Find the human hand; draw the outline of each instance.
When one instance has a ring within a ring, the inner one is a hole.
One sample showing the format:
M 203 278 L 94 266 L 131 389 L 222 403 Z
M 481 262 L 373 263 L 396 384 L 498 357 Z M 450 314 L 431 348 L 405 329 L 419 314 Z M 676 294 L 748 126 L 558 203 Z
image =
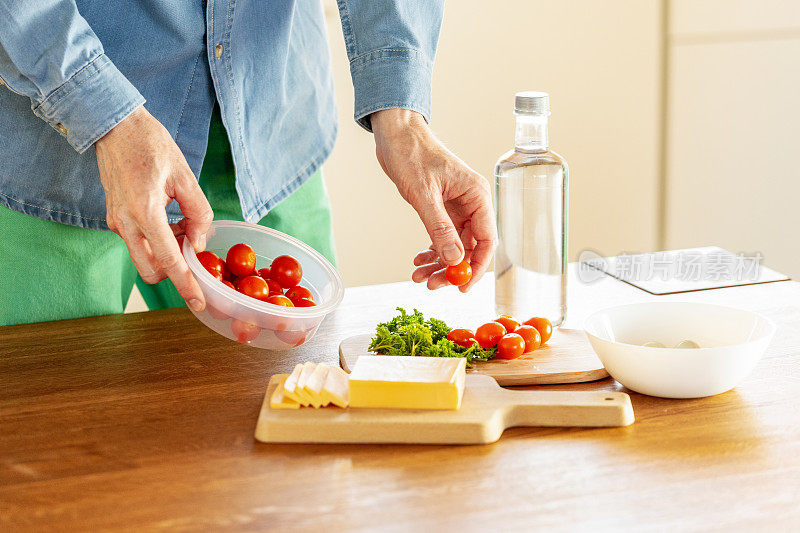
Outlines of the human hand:
M 435 137 L 421 115 L 413 111 L 401 109 L 389 109 L 373 113 L 370 118 L 375 137 L 377 158 L 384 171 L 395 184 L 402 197 L 416 210 L 432 241 L 430 248 L 417 254 L 414 260 L 415 270 L 411 278 L 418 283 L 426 282 L 429 290 L 449 285 L 443 272 L 448 265 L 456 265 L 464 259 L 469 260 L 472 270 L 472 279 L 465 285 L 458 288 L 465 293 L 482 277 L 490 262 L 498 239 L 488 182 L 442 145 Z
M 180 150 L 164 126 L 143 107 L 140 107 L 95 143 L 99 171 L 107 202 L 107 221 L 109 228 L 123 238 L 136 268 L 146 283 L 154 284 L 168 277 L 191 308 L 198 312 L 205 308 L 204 296 L 181 253 L 177 237 L 184 236 L 189 239 L 196 251 L 204 250 L 206 243 L 206 233 L 213 218 L 213 212 Z M 173 199 L 177 200 L 185 217 L 177 224 L 169 225 L 165 208 Z

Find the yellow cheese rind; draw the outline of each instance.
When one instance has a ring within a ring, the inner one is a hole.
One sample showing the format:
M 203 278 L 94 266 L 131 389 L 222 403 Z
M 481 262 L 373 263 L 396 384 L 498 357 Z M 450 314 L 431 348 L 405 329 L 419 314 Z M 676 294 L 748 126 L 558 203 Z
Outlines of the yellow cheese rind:
M 329 368 L 327 364 L 321 363 L 315 366 L 316 367 L 305 383 L 303 390 L 310 399 L 310 403 L 314 408 L 318 408 L 326 404 L 321 393 Z
M 360 356 L 349 378 L 349 407 L 382 408 L 430 409 L 456 409 L 460 407 L 464 389 L 466 360 L 462 358 L 438 358 L 403 356 Z
M 270 409 L 299 409 L 300 405 L 299 403 L 287 397 L 284 393 L 284 384 L 289 376 L 285 376 L 277 385 L 270 399 Z
M 344 408 L 348 407 L 349 403 L 349 382 L 347 373 L 339 367 L 330 367 L 322 391 L 323 397 L 326 404 L 331 403 L 339 407 Z

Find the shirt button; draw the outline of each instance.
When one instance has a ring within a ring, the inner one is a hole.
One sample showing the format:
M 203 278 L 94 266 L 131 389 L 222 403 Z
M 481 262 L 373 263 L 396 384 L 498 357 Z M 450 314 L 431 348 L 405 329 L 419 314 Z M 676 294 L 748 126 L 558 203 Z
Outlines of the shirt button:
M 58 122 L 57 127 L 62 134 L 66 136 L 67 134 L 67 130 L 60 122 L 59 124 Z
M 216 58 L 220 58 L 221 57 L 223 52 L 223 48 L 222 44 L 217 44 L 215 48 L 215 54 Z

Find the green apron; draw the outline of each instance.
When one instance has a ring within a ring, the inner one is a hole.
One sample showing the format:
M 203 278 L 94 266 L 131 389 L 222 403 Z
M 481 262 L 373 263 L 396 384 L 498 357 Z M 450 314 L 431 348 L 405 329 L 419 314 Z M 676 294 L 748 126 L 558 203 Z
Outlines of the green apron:
M 0 206 L 0 326 L 123 312 L 135 282 L 150 310 L 182 306 L 186 304 L 168 279 L 152 286 L 143 282 L 134 268 L 122 239 L 113 233 L 70 226 L 36 218 Z M 316 249 L 335 265 L 335 251 L 331 226 L 331 213 L 326 188 L 319 170 L 305 184 L 261 219 L 258 224 L 276 229 L 300 239 Z M 242 220 L 241 208 L 235 187 L 234 168 L 226 132 L 215 107 L 210 127 L 208 148 L 199 182 L 211 205 L 216 219 Z

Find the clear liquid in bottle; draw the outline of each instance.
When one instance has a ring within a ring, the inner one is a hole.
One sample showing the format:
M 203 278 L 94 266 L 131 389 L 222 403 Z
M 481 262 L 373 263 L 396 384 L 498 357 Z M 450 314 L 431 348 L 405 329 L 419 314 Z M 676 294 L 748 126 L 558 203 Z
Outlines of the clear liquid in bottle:
M 538 92 L 517 93 L 515 109 L 517 120 L 515 148 L 500 159 L 495 168 L 495 203 L 499 242 L 495 257 L 495 306 L 498 314 L 507 314 L 522 320 L 535 316 L 548 318 L 554 327 L 564 322 L 566 312 L 567 215 L 568 165 L 562 157 L 549 150 L 547 126 L 549 111 L 549 95 Z

